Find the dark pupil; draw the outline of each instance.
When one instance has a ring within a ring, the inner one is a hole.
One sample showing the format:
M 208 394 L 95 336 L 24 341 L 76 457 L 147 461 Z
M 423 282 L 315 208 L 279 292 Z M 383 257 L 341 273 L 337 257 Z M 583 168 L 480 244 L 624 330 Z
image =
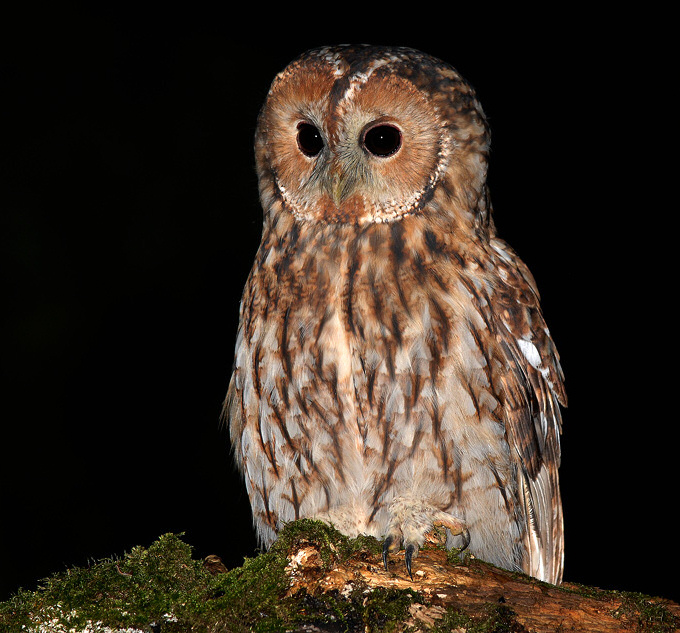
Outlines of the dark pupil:
M 313 157 L 318 155 L 323 148 L 323 139 L 320 133 L 316 127 L 308 123 L 300 123 L 298 126 L 297 142 L 300 149 L 306 156 Z
M 376 156 L 385 157 L 392 155 L 401 147 L 401 133 L 396 127 L 389 125 L 377 125 L 366 132 L 364 138 L 364 146 L 368 152 Z

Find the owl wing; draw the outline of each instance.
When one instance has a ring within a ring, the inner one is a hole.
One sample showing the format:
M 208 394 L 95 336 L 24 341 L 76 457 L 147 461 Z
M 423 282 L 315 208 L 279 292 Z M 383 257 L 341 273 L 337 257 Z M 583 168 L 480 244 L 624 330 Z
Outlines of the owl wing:
M 528 573 L 557 583 L 561 581 L 563 562 L 563 521 L 558 479 L 561 421 L 559 404 L 566 405 L 563 375 L 557 351 L 545 323 L 539 304 L 539 295 L 532 275 L 526 266 L 509 246 L 500 240 L 492 239 L 491 244 L 501 281 L 491 298 L 492 317 L 496 322 L 496 334 L 503 357 L 499 380 L 504 399 L 504 414 L 507 439 L 518 467 L 520 502 L 524 508 L 527 524 L 526 544 L 529 557 L 524 566 Z

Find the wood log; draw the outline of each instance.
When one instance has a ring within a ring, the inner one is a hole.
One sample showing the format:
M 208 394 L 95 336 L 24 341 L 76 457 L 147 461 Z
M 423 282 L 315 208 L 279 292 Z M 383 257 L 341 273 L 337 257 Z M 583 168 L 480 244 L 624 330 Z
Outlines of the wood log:
M 302 594 L 319 597 L 326 595 L 348 596 L 357 590 L 369 592 L 378 588 L 413 591 L 423 598 L 422 602 L 414 602 L 408 610 L 408 616 L 394 631 L 502 631 L 544 633 L 579 631 L 591 633 L 680 631 L 680 605 L 668 600 L 624 592 L 610 591 L 568 583 L 558 586 L 542 582 L 523 574 L 507 571 L 468 556 L 461 562 L 441 547 L 422 548 L 413 563 L 413 580 L 408 576 L 402 554 L 390 556 L 389 572 L 385 570 L 380 552 L 364 549 L 344 560 L 338 560 L 331 568 L 325 563 L 318 543 L 301 541 L 290 554 L 286 572 L 290 581 L 287 597 L 293 598 Z M 337 627 L 324 628 L 318 621 L 310 628 L 299 627 L 298 631 L 339 631 Z

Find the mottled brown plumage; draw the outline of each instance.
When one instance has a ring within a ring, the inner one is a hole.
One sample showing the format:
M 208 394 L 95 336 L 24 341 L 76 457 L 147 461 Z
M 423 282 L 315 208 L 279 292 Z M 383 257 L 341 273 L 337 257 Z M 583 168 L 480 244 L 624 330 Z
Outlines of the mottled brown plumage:
M 408 562 L 436 523 L 447 528 L 449 547 L 469 533 L 471 552 L 499 566 L 524 571 L 551 582 L 560 582 L 562 570 L 562 514 L 558 482 L 560 410 L 565 398 L 558 356 L 543 319 L 533 277 L 511 248 L 495 236 L 486 181 L 489 129 L 472 88 L 449 65 L 417 51 L 400 48 L 344 46 L 314 50 L 303 55 L 275 78 L 259 118 L 255 147 L 264 222 L 262 240 L 243 294 L 234 370 L 225 406 L 236 458 L 245 480 L 260 541 L 269 545 L 284 522 L 311 516 L 331 522 L 348 535 L 367 533 L 386 540 L 389 549 L 405 546 Z

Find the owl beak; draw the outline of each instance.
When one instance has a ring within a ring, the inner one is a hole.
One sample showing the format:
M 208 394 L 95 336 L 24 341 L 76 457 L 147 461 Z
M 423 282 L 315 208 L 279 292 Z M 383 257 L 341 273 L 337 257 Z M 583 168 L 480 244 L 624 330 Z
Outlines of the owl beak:
M 337 173 L 332 176 L 331 182 L 331 197 L 337 208 L 341 205 L 343 198 L 343 189 L 344 185 L 342 177 Z
M 336 207 L 340 207 L 343 201 L 347 199 L 354 187 L 354 179 L 345 172 L 342 167 L 336 166 L 331 172 L 327 184 L 327 190 Z

